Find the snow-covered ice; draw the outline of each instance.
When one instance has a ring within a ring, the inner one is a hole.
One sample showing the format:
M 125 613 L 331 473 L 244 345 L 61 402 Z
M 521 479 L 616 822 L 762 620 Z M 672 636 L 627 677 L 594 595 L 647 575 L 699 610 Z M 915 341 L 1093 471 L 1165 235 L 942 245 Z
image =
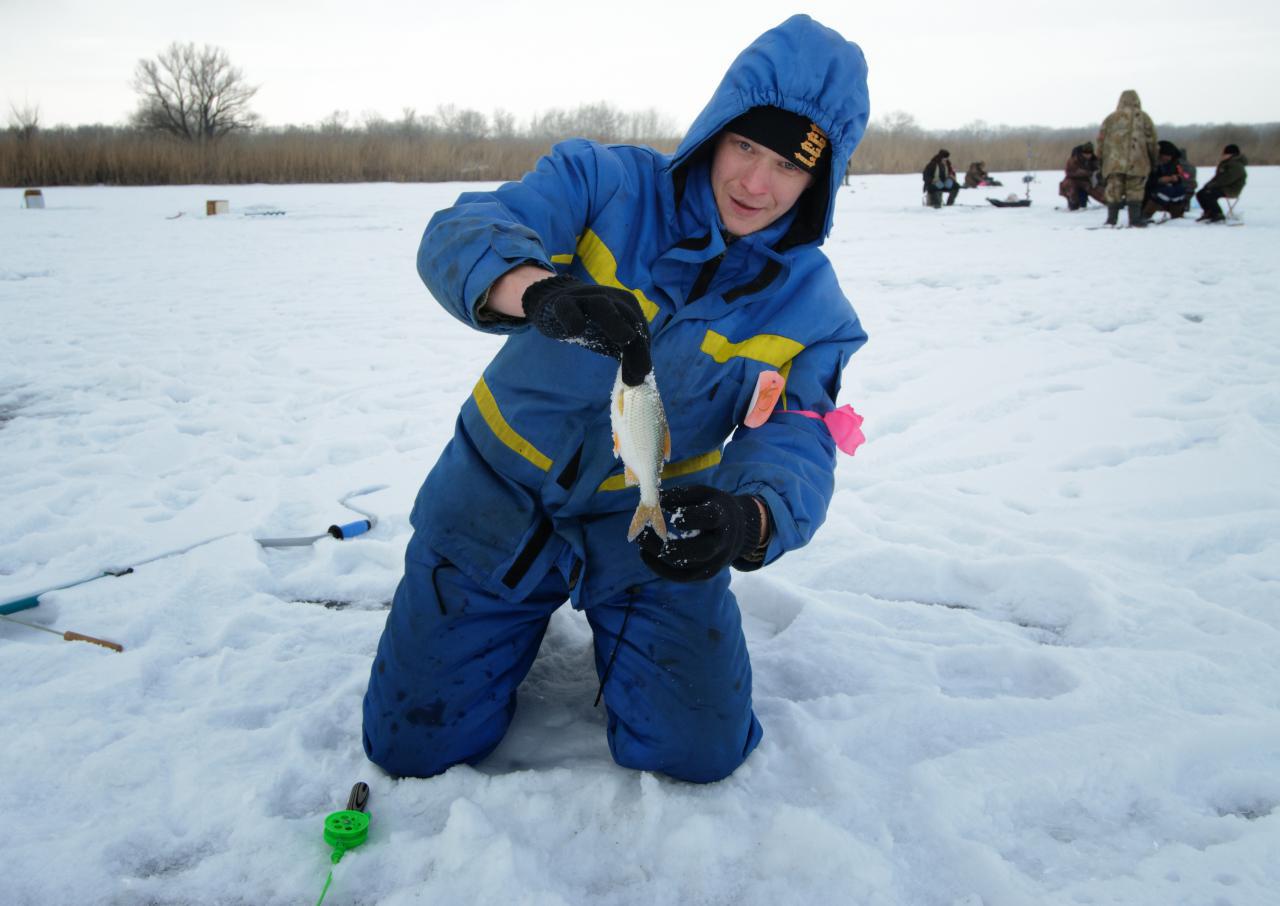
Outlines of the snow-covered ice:
M 0 602 L 182 549 L 132 572 L 52 593 L 17 618 L 120 641 L 123 655 L 0 621 L 3 697 L 0 904 L 290 904 L 315 902 L 330 866 L 320 827 L 358 779 L 370 783 L 371 839 L 337 864 L 326 904 L 768 904 L 1255 906 L 1280 902 L 1280 264 L 1280 169 L 1253 167 L 1237 230 L 1178 221 L 1145 230 L 1094 230 L 1104 213 L 1056 211 L 1058 173 L 1039 173 L 1032 208 L 997 210 L 983 200 L 1022 190 L 1015 173 L 1002 189 L 964 191 L 955 209 L 922 208 L 917 176 L 857 177 L 843 193 L 828 251 L 872 338 L 847 369 L 842 397 L 865 415 L 866 446 L 840 463 L 831 516 L 813 544 L 759 573 L 735 576 L 752 654 L 764 743 L 728 781 L 701 787 L 616 768 L 608 756 L 585 619 L 566 606 L 556 614 L 509 736 L 488 761 L 429 780 L 391 780 L 366 762 L 360 744 L 360 697 L 409 534 L 407 511 L 497 339 L 465 330 L 428 297 L 413 268 L 424 223 L 462 184 L 47 189 L 45 211 L 20 210 L 20 190 L 0 193 L 0 488 L 8 529 L 0 539 Z M 357 517 L 338 501 L 379 517 L 368 536 L 265 551 L 254 538 L 316 534 Z M 203 217 L 209 198 L 229 199 L 231 216 Z

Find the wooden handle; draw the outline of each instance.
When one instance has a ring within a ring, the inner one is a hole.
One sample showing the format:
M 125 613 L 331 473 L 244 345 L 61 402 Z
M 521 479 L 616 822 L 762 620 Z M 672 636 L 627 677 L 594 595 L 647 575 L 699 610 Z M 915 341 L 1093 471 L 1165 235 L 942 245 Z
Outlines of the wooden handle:
M 123 652 L 123 648 L 120 644 L 90 636 L 71 631 L 64 631 L 63 636 L 64 640 L 71 641 L 83 641 L 98 645 L 119 652 Z

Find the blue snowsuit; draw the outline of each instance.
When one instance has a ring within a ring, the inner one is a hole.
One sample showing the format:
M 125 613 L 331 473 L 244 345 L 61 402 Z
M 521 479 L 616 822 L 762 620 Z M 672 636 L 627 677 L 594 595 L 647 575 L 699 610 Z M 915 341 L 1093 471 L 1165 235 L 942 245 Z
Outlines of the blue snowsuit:
M 759 742 L 762 731 L 751 709 L 751 667 L 727 569 L 709 581 L 679 585 L 654 576 L 625 535 L 639 492 L 626 486 L 612 448 L 608 408 L 617 361 L 481 311 L 491 284 L 516 265 L 531 264 L 633 292 L 649 322 L 654 370 L 669 422 L 673 452 L 662 485 L 700 483 L 765 500 L 774 526 L 764 563 L 806 544 L 823 520 L 833 489 L 834 444 L 821 422 L 786 411 L 834 409 L 842 368 L 866 337 L 820 246 L 829 231 L 837 188 L 868 119 L 866 67 L 860 48 L 802 14 L 765 34 L 739 55 L 673 157 L 648 148 L 569 141 L 558 145 L 523 179 L 489 192 L 469 192 L 431 219 L 421 244 L 417 269 L 433 295 L 450 313 L 472 328 L 508 336 L 462 408 L 455 435 L 422 486 L 410 518 L 415 532 L 375 661 L 364 705 L 364 744 L 369 758 L 394 774 L 428 777 L 462 761 L 475 763 L 498 745 L 514 713 L 517 687 L 531 666 L 551 613 L 567 599 L 585 612 L 594 634 L 612 755 L 619 764 L 692 781 L 714 781 L 730 774 Z M 809 117 L 827 133 L 833 153 L 823 184 L 815 182 L 788 213 L 762 231 L 735 239 L 723 230 L 708 177 L 715 135 L 748 108 L 770 104 Z M 787 380 L 780 410 L 759 429 L 740 427 L 761 371 L 778 370 Z

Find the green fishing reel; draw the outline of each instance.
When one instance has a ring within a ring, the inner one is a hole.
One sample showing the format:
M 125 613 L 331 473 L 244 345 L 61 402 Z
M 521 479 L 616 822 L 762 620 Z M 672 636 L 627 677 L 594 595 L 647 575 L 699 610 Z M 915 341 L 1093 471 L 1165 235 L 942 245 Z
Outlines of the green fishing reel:
M 336 864 L 345 852 L 362 844 L 367 840 L 370 821 L 370 817 L 364 810 L 367 804 L 370 789 L 364 782 L 358 782 L 352 788 L 346 809 L 329 814 L 325 819 L 323 835 L 325 842 L 334 849 L 330 860 Z

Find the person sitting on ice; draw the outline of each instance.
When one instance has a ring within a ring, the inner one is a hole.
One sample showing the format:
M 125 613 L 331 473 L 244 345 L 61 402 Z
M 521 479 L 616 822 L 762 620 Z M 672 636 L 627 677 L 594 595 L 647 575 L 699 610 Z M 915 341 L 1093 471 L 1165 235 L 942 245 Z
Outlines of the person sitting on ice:
M 1065 166 L 1065 176 L 1059 187 L 1060 194 L 1067 199 L 1068 209 L 1073 211 L 1086 208 L 1090 197 L 1101 204 L 1105 204 L 1099 161 L 1094 151 L 1094 146 L 1091 141 L 1073 147 Z
M 1179 148 L 1179 165 L 1182 171 L 1188 194 L 1187 201 L 1187 210 L 1191 209 L 1191 203 L 1197 191 L 1197 168 L 1190 158 L 1185 147 Z
M 986 186 L 1001 186 L 1002 183 L 992 178 L 985 168 L 985 161 L 976 161 L 971 163 L 967 169 L 963 185 L 964 188 L 972 188 Z
M 824 250 L 844 169 L 865 130 L 869 111 L 866 64 L 860 47 L 802 14 L 763 34 L 738 56 L 672 156 L 648 147 L 575 140 L 559 143 L 519 181 L 465 194 L 428 223 L 418 253 L 418 272 L 437 302 L 469 328 L 505 337 L 463 406 L 455 431 L 418 493 L 403 574 L 372 664 L 362 715 L 367 757 L 393 775 L 425 777 L 486 758 L 505 736 L 552 615 L 568 600 L 590 627 L 608 747 L 617 764 L 692 782 L 713 782 L 731 774 L 758 745 L 764 733 L 752 707 L 752 670 L 729 570 L 753 571 L 806 544 L 824 521 L 833 494 L 840 371 L 867 338 Z M 660 516 L 647 527 L 632 514 L 653 517 L 615 455 L 610 414 L 642 389 L 662 397 L 669 435 L 651 418 L 646 476 L 661 469 Z M 768 385 L 781 404 L 764 413 L 753 390 Z
M 960 189 L 948 150 L 942 148 L 928 163 L 922 171 L 925 192 L 929 206 L 936 208 L 942 207 L 942 192 L 948 192 L 947 206 L 953 205 Z
M 1158 211 L 1166 211 L 1172 219 L 1181 218 L 1185 213 L 1189 199 L 1189 192 L 1185 173 L 1181 166 L 1179 149 L 1170 141 L 1160 140 L 1158 144 L 1157 162 L 1148 178 L 1147 191 L 1142 215 L 1148 219 Z
M 1236 144 L 1228 144 L 1224 148 L 1214 176 L 1195 196 L 1203 211 L 1197 222 L 1216 223 L 1226 219 L 1219 204 L 1221 198 L 1237 198 L 1243 189 L 1247 180 L 1247 160 Z

